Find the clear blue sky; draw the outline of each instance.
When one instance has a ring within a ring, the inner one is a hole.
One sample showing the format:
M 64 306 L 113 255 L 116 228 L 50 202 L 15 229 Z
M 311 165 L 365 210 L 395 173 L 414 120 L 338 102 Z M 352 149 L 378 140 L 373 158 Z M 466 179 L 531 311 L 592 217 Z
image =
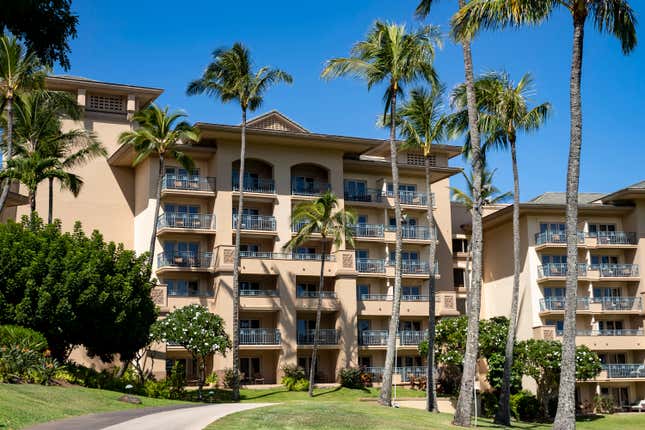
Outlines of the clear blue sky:
M 240 41 L 249 46 L 257 64 L 280 67 L 293 75 L 295 84 L 272 89 L 258 113 L 276 108 L 315 132 L 385 138 L 387 133 L 375 126 L 376 117 L 382 111 L 381 88 L 368 93 L 363 82 L 345 79 L 326 82 L 319 78 L 324 61 L 332 57 L 347 55 L 352 44 L 361 39 L 375 18 L 418 26 L 413 14 L 417 0 L 332 0 L 324 3 L 303 1 L 229 1 L 195 0 L 181 2 L 164 0 L 123 1 L 73 0 L 73 10 L 81 17 L 78 38 L 72 41 L 71 69 L 68 73 L 100 80 L 165 88 L 158 103 L 187 111 L 191 120 L 236 124 L 240 119 L 239 109 L 235 104 L 222 105 L 204 96 L 186 97 L 186 83 L 199 76 L 209 60 L 213 49 Z M 619 44 L 607 35 L 600 36 L 588 26 L 583 77 L 584 132 L 581 183 L 581 191 L 609 192 L 645 178 L 645 152 L 642 147 L 645 89 L 640 80 L 645 69 L 644 45 L 627 57 L 622 56 Z M 559 11 L 548 24 L 532 29 L 482 34 L 473 45 L 475 71 L 506 70 L 517 80 L 526 72 L 532 72 L 536 85 L 535 102 L 551 101 L 555 111 L 546 127 L 534 135 L 520 138 L 518 142 L 522 201 L 546 191 L 564 190 L 569 136 L 568 90 L 571 38 L 571 18 Z M 461 49 L 447 40 L 435 61 L 442 81 L 450 88 L 464 79 Z M 492 166 L 498 168 L 496 184 L 505 191 L 513 188 L 509 154 L 499 153 L 490 158 Z M 439 3 L 426 22 L 437 24 L 446 32 L 449 18 L 456 7 L 456 0 L 445 0 Z M 642 22 L 645 6 L 639 1 L 631 1 Z

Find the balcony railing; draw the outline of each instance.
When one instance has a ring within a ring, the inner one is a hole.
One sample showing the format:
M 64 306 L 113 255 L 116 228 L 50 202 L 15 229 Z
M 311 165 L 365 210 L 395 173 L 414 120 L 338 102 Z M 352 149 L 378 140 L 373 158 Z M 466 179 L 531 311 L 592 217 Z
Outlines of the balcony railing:
M 275 181 L 272 179 L 262 179 L 244 178 L 244 192 L 262 193 L 275 194 Z M 239 191 L 240 188 L 239 183 L 239 177 L 235 176 L 232 180 L 232 191 Z
M 429 300 L 429 296 L 425 295 L 402 295 L 401 299 L 402 301 L 415 302 L 424 302 Z
M 639 269 L 638 265 L 634 264 L 610 264 L 608 265 L 601 265 L 597 267 L 600 273 L 600 277 L 639 277 Z
M 356 264 L 356 268 L 358 272 L 367 273 L 385 273 L 385 260 L 379 259 L 357 259 Z
M 427 337 L 427 331 L 399 331 L 400 345 L 417 345 Z
M 422 226 L 402 226 L 402 239 L 430 240 L 433 236 L 429 228 Z
M 167 291 L 168 297 L 214 297 L 214 291 L 208 291 L 192 290 L 185 288 L 180 288 L 176 287 L 172 288 L 169 287 Z
M 553 296 L 540 299 L 540 307 L 541 311 L 561 311 L 565 310 L 566 304 L 566 297 L 562 296 Z M 576 310 L 589 310 L 589 298 L 577 298 L 577 303 Z
M 313 196 L 319 195 L 331 190 L 331 185 L 328 183 L 315 181 L 317 182 L 300 184 L 292 181 L 292 195 L 296 195 Z
M 634 245 L 638 244 L 638 240 L 637 236 L 635 232 L 599 232 L 595 234 L 597 241 L 598 245 Z
M 334 345 L 338 344 L 339 340 L 339 332 L 334 329 L 319 329 L 319 345 Z M 297 336 L 297 343 L 303 345 L 313 345 L 314 343 L 315 330 L 307 330 L 303 331 L 298 331 Z
M 251 297 L 279 297 L 279 291 L 275 289 L 240 289 L 240 296 Z
M 643 336 L 643 329 L 603 329 L 601 330 L 576 330 L 576 335 L 579 336 Z M 557 330 L 556 333 L 558 336 L 562 336 L 562 330 Z
M 384 237 L 384 226 L 381 224 L 357 224 L 350 227 L 352 230 L 355 237 L 367 237 L 380 238 Z
M 183 213 L 167 212 L 159 216 L 157 226 L 160 229 L 165 227 L 170 228 L 201 229 L 215 229 L 215 218 L 210 214 L 193 214 Z
M 388 332 L 387 330 L 364 330 L 359 333 L 359 344 L 364 346 L 385 345 L 387 344 Z
M 200 191 L 215 191 L 216 187 L 216 178 L 212 177 L 205 177 L 194 175 L 173 175 L 165 174 L 162 179 L 162 190 L 177 190 Z
M 639 364 L 607 364 L 601 366 L 607 373 L 608 378 L 645 378 L 645 364 L 641 363 Z
M 271 216 L 259 215 L 242 215 L 242 229 L 248 230 L 269 231 L 275 231 L 276 225 L 275 217 Z M 236 228 L 237 219 L 237 215 L 233 215 L 232 226 L 234 228 Z
M 425 274 L 429 274 L 429 265 L 427 262 L 423 262 L 414 260 L 403 260 L 401 268 L 403 274 L 418 274 L 422 275 Z M 395 261 L 390 259 L 389 264 L 391 266 L 395 266 Z M 435 274 L 438 273 L 438 265 L 435 264 Z
M 241 328 L 239 335 L 241 345 L 279 345 L 281 342 L 281 338 L 280 331 L 276 329 L 266 329 L 262 328 L 256 329 L 249 329 Z
M 400 375 L 402 382 L 408 382 L 411 374 L 416 378 L 422 377 L 426 375 L 427 367 L 423 366 L 413 366 L 411 367 L 395 367 L 392 373 Z M 371 376 L 373 381 L 381 381 L 383 376 L 384 368 L 382 367 L 366 367 L 362 370 Z
M 322 298 L 336 298 L 337 296 L 335 291 L 324 291 L 324 290 L 319 292 L 317 291 L 297 291 L 297 297 L 300 298 L 318 298 L 319 296 Z
M 162 252 L 157 255 L 157 265 L 159 268 L 164 267 L 178 267 L 201 268 L 206 268 L 210 267 L 212 259 L 212 253 L 207 253 L 181 252 L 168 253 Z
M 427 198 L 425 192 L 408 191 L 399 190 L 400 203 L 405 205 L 426 206 L 427 204 Z M 389 197 L 393 197 L 395 192 L 388 190 L 385 194 Z M 431 196 L 434 201 L 434 194 Z
M 383 202 L 382 192 L 381 190 L 369 189 L 365 191 L 356 191 L 344 190 L 344 198 L 346 201 L 361 202 L 367 203 L 376 202 Z
M 384 294 L 362 294 L 359 296 L 359 300 L 368 301 L 391 301 L 392 299 L 392 295 Z
M 536 245 L 549 244 L 566 244 L 567 240 L 565 231 L 544 231 L 546 232 L 537 233 L 535 236 L 535 241 Z M 578 232 L 578 244 L 584 244 L 585 240 L 585 232 Z
M 639 311 L 642 310 L 642 302 L 640 297 L 595 297 L 591 299 L 591 303 L 600 303 L 602 306 L 602 310 L 617 311 L 626 311 L 635 310 Z
M 549 263 L 544 265 L 538 266 L 538 278 L 551 277 L 565 277 L 567 273 L 567 263 Z M 587 272 L 587 265 L 584 263 L 578 263 L 578 276 L 586 276 Z
M 257 259 L 291 260 L 322 261 L 322 254 L 291 253 L 281 253 L 266 251 L 240 251 L 240 258 Z M 335 255 L 325 254 L 325 261 L 335 261 Z

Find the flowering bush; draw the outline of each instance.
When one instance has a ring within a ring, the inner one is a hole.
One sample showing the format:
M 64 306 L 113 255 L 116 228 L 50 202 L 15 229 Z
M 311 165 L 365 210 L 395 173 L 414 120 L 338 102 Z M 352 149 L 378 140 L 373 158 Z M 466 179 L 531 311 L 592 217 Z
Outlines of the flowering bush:
M 58 362 L 50 357 L 47 348 L 47 342 L 42 334 L 30 329 L 18 326 L 6 325 L 0 327 L 0 382 L 12 382 L 17 383 L 21 382 L 40 383 L 48 385 L 52 383 L 58 367 Z

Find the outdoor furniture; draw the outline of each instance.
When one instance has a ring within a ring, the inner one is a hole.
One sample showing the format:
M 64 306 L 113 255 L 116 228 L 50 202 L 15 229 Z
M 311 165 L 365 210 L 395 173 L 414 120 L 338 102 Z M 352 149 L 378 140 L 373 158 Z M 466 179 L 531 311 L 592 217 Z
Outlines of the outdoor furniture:
M 257 373 L 254 376 L 254 384 L 264 384 L 265 380 L 265 379 L 261 374 Z
M 642 400 L 638 403 L 634 405 L 632 405 L 630 409 L 633 411 L 644 412 L 645 412 L 645 399 L 643 400 Z
M 408 374 L 408 378 L 410 383 L 410 388 L 413 389 L 417 386 L 417 381 L 414 375 L 412 374 Z

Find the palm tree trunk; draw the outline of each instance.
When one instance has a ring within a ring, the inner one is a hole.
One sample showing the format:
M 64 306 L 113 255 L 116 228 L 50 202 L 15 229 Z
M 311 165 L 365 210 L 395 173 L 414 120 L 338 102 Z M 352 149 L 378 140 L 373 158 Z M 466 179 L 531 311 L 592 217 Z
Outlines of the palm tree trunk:
M 317 355 L 319 344 L 319 336 L 321 319 L 322 297 L 322 293 L 324 286 L 324 276 L 325 258 L 327 254 L 327 241 L 325 235 L 322 238 L 322 256 L 317 300 L 315 328 L 314 333 L 314 345 L 313 345 L 311 362 L 309 374 L 309 384 L 308 393 L 309 397 L 313 397 L 313 391 L 315 380 L 315 372 L 317 360 Z
M 7 163 L 11 160 L 12 156 L 13 146 L 13 97 L 7 97 L 6 101 L 7 121 L 7 148 L 6 157 L 3 157 L 3 163 L 6 167 Z M 11 181 L 8 177 L 4 182 L 0 196 L 0 212 L 2 212 L 7 200 L 11 185 Z
M 238 208 L 235 229 L 236 227 L 233 275 L 233 353 L 233 374 L 234 372 L 232 399 L 236 402 L 240 400 L 239 359 L 239 277 L 240 255 L 240 240 L 242 223 L 243 211 L 244 179 L 245 165 L 246 137 L 246 109 L 242 108 L 242 121 L 239 178 L 239 193 Z
M 566 300 L 565 310 L 562 346 L 562 359 L 557 412 L 553 426 L 554 430 L 564 430 L 575 429 L 575 358 L 576 314 L 578 274 L 578 242 L 577 238 L 579 177 L 582 136 L 581 85 L 585 16 L 580 16 L 576 13 L 574 17 L 574 23 L 570 91 L 570 103 L 571 125 L 566 191 L 566 219 L 567 253 Z
M 495 417 L 495 422 L 506 426 L 510 426 L 510 396 L 511 374 L 513 363 L 513 357 L 518 315 L 518 310 L 520 283 L 520 222 L 519 218 L 520 214 L 519 176 L 518 171 L 516 151 L 516 143 L 514 137 L 510 141 L 514 186 L 513 219 L 513 248 L 514 270 L 511 307 L 505 352 L 505 357 L 502 386 L 498 410 Z
M 453 423 L 458 426 L 470 427 L 473 408 L 474 381 L 476 376 L 476 367 L 478 354 L 479 322 L 481 302 L 482 246 L 481 180 L 482 176 L 482 164 L 476 100 L 474 89 L 474 78 L 471 48 L 470 43 L 464 41 L 462 45 L 464 60 L 467 100 L 469 129 L 472 151 L 473 191 L 472 226 L 472 277 L 468 294 L 469 311 L 467 331 L 467 337 L 460 391 Z M 466 0 L 459 0 L 460 9 L 466 4 Z
M 437 245 L 435 231 L 435 225 L 431 187 L 430 159 L 429 154 L 424 158 L 425 172 L 427 211 L 428 228 L 431 235 L 431 240 L 429 250 L 429 275 L 428 290 L 429 300 L 428 341 L 427 364 L 426 380 L 427 382 L 426 393 L 426 408 L 428 412 L 439 412 L 438 408 L 436 392 L 435 363 L 434 346 L 435 342 L 436 316 L 435 266 L 436 260 L 436 249 Z
M 157 237 L 156 239 L 157 231 L 157 226 L 159 215 L 160 207 L 161 191 L 163 178 L 163 174 L 165 169 L 165 162 L 164 155 L 160 153 L 159 158 L 158 175 L 156 191 L 156 196 L 155 211 L 153 221 L 152 232 L 150 241 L 148 263 L 151 271 L 152 269 L 155 248 Z
M 48 224 L 51 224 L 53 220 L 53 178 L 49 178 L 48 189 L 49 195 L 48 220 Z
M 395 207 L 396 234 L 395 255 L 395 273 L 393 297 L 392 312 L 389 326 L 386 356 L 381 389 L 379 400 L 380 405 L 391 406 L 393 373 L 396 356 L 396 340 L 398 328 L 400 311 L 401 287 L 401 262 L 402 240 L 402 218 L 399 191 L 399 179 L 398 170 L 395 117 L 396 113 L 397 86 L 393 84 L 390 107 L 390 139 L 389 137 L 393 190 L 393 195 Z
M 33 215 L 36 210 L 36 191 L 35 189 L 29 191 L 29 196 L 28 194 L 29 199 L 31 215 Z

